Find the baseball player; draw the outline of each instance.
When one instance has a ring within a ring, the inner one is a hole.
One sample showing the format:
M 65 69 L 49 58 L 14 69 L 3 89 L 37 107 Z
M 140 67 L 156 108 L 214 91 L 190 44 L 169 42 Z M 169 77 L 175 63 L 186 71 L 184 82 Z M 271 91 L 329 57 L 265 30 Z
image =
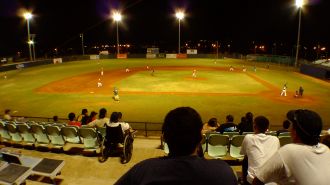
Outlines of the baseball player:
M 197 71 L 198 70 L 194 69 L 192 75 L 193 78 L 196 78 L 197 76 Z
M 287 90 L 287 84 L 284 84 L 283 88 L 280 95 L 283 96 L 287 96 L 287 92 L 286 94 Z

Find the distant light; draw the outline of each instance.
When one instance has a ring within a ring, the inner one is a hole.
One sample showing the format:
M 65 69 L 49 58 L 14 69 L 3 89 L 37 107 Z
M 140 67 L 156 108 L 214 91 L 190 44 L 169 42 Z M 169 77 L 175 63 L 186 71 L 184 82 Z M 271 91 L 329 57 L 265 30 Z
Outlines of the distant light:
M 301 8 L 304 4 L 304 0 L 296 0 L 296 7 Z
M 34 43 L 33 39 L 32 41 L 31 39 L 29 42 L 28 40 L 28 44 L 33 45 Z
M 322 47 L 321 50 L 321 51 L 325 51 L 326 49 L 326 47 Z
M 113 15 L 113 19 L 117 22 L 121 21 L 122 17 L 122 15 L 118 12 L 114 12 Z
M 182 20 L 184 17 L 184 12 L 180 11 L 176 13 L 176 15 L 177 19 Z
M 33 15 L 29 12 L 27 12 L 23 14 L 24 18 L 27 20 L 31 19 Z

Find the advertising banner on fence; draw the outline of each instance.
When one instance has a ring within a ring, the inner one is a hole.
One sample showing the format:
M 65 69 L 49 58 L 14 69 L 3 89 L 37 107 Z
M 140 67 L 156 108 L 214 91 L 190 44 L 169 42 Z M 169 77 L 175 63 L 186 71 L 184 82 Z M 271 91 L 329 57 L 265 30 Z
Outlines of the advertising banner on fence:
M 151 54 L 147 53 L 146 56 L 146 58 L 150 59 L 155 58 L 158 56 L 155 54 Z
M 127 54 L 117 54 L 117 58 L 120 59 L 127 59 Z
M 187 54 L 198 54 L 197 51 L 197 49 L 187 49 Z
M 177 58 L 177 54 L 166 54 L 166 58 Z
M 177 58 L 182 59 L 187 58 L 187 54 L 177 54 Z
M 90 55 L 90 60 L 98 60 L 100 58 L 99 55 Z
M 58 64 L 62 63 L 62 58 L 54 58 L 53 61 L 54 64 Z

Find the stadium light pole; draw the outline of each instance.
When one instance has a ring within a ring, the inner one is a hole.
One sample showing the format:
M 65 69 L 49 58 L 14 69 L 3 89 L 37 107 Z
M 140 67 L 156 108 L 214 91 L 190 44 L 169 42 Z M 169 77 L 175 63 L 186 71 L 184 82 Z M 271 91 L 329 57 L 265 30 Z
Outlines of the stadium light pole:
M 180 35 L 181 29 L 180 31 L 181 27 L 180 29 L 181 25 L 180 27 L 181 21 L 184 17 L 184 12 L 180 11 L 176 13 L 176 18 L 177 18 L 179 23 L 178 28 L 178 54 L 180 54 L 181 53 L 180 48 L 180 37 L 181 33 Z
M 32 56 L 31 43 L 33 43 L 29 41 L 31 41 L 30 34 L 30 28 L 29 24 L 30 22 L 30 18 L 31 20 L 33 15 L 29 12 L 27 12 L 23 14 L 23 15 L 27 22 L 27 28 L 28 36 L 27 34 L 28 39 L 27 41 L 29 48 L 29 57 L 31 62 L 32 60 Z
M 84 48 L 84 35 L 82 32 L 80 35 L 81 40 L 82 54 L 83 55 L 85 55 Z
M 301 20 L 302 8 L 304 4 L 304 1 L 302 0 L 296 0 L 296 7 L 298 8 L 299 14 L 298 32 L 297 37 L 296 55 L 295 60 L 295 67 L 298 67 L 299 51 L 300 36 L 301 24 Z
M 116 22 L 117 36 L 117 53 L 118 55 L 120 51 L 119 48 L 119 31 L 118 24 L 121 20 L 122 19 L 122 15 L 118 12 L 114 12 L 113 17 L 114 21 Z

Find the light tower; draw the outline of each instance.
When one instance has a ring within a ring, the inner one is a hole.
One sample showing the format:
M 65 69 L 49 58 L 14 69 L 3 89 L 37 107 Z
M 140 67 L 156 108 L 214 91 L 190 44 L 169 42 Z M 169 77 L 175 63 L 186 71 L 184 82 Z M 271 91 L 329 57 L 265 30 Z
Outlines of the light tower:
M 179 54 L 181 53 L 180 48 L 180 37 L 181 33 L 180 35 L 181 29 L 180 31 L 181 27 L 180 29 L 181 25 L 180 27 L 181 21 L 184 17 L 184 13 L 183 11 L 179 11 L 177 12 L 176 13 L 176 18 L 177 18 L 179 23 L 177 24 L 179 24 L 178 27 L 178 54 Z
M 119 45 L 119 31 L 118 24 L 122 19 L 122 15 L 117 11 L 113 13 L 113 18 L 116 23 L 117 35 L 117 54 L 120 54 Z
M 299 15 L 298 31 L 297 38 L 296 54 L 295 61 L 295 67 L 298 67 L 299 51 L 300 37 L 301 21 L 302 8 L 304 4 L 304 0 L 296 0 L 296 4 L 295 2 L 297 9 L 298 7 Z
M 27 33 L 28 31 L 27 39 L 28 37 L 27 41 L 29 49 L 29 57 L 31 62 L 32 60 L 32 54 L 31 45 L 34 43 L 32 42 L 31 41 L 30 32 L 30 28 L 29 24 L 30 22 L 30 18 L 31 20 L 33 15 L 29 12 L 27 12 L 23 14 L 23 15 L 27 22 Z

